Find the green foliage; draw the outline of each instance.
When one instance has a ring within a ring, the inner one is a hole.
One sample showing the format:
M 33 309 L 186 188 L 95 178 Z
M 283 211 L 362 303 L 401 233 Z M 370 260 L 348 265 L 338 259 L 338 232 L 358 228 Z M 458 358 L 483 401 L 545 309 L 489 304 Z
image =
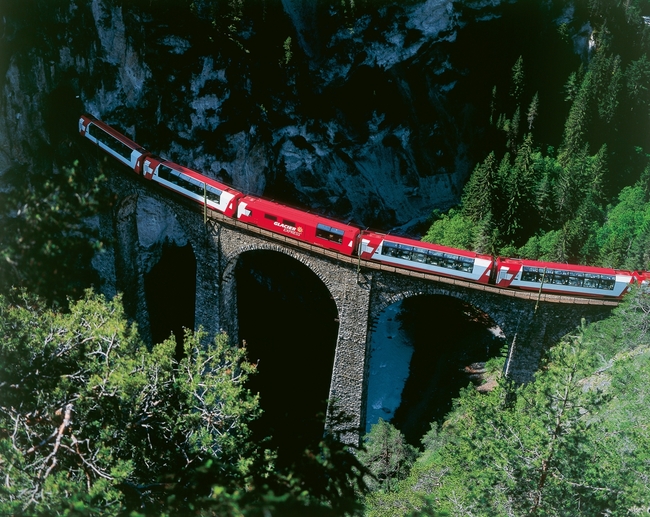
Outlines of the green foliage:
M 361 463 L 365 465 L 371 475 L 366 480 L 369 488 L 374 491 L 379 490 L 390 492 L 396 487 L 397 482 L 405 478 L 415 459 L 416 450 L 406 442 L 401 432 L 389 423 L 380 418 L 378 423 L 372 425 L 370 432 L 364 438 L 365 448 L 359 452 L 358 457 Z
M 477 164 L 464 189 L 460 206 L 436 218 L 424 240 L 486 253 L 564 262 L 582 263 L 632 269 L 645 269 L 649 267 L 650 230 L 645 215 L 647 199 L 637 195 L 636 204 L 632 203 L 624 189 L 637 184 L 647 196 L 650 191 L 650 156 L 637 142 L 646 140 L 650 90 L 647 86 L 650 75 L 650 33 L 641 17 L 642 8 L 636 2 L 590 2 L 589 12 L 595 27 L 593 49 L 589 62 L 570 74 L 565 86 L 566 98 L 570 103 L 557 156 L 551 146 L 542 152 L 533 135 L 541 101 L 537 93 L 533 95 L 527 111 L 522 111 L 527 88 L 524 71 L 524 57 L 520 56 L 512 68 L 510 94 L 507 99 L 498 99 L 495 86 L 490 101 L 490 119 L 505 146 L 489 153 L 482 163 Z M 529 133 L 524 133 L 519 129 L 524 115 Z M 618 203 L 607 204 L 620 192 Z
M 315 450 L 308 450 L 291 468 L 275 469 L 273 451 L 261 451 L 250 440 L 248 424 L 259 415 L 258 399 L 244 386 L 256 367 L 245 360 L 245 350 L 229 345 L 226 335 L 218 335 L 211 344 L 202 332 L 186 332 L 182 360 L 175 360 L 176 344 L 172 338 L 147 351 L 134 328 L 126 322 L 119 297 L 111 301 L 89 292 L 64 315 L 46 308 L 41 300 L 15 290 L 9 298 L 0 295 L 0 468 L 4 474 L 0 492 L 0 514 L 5 515 L 300 515 L 329 516 L 358 515 L 362 509 L 360 499 L 367 490 L 363 479 L 367 472 L 350 447 L 343 444 L 335 434 L 326 435 Z
M 426 242 L 432 242 L 463 249 L 470 249 L 474 240 L 474 232 L 476 228 L 475 224 L 467 217 L 464 216 L 459 212 L 453 209 L 447 214 L 442 214 L 432 225 L 422 240 Z
M 91 513 L 114 515 L 127 508 L 163 506 L 166 487 L 179 482 L 179 472 L 214 458 L 222 479 L 244 480 L 255 457 L 254 446 L 248 442 L 248 422 L 258 414 L 257 400 L 243 386 L 254 367 L 244 361 L 244 351 L 230 346 L 221 334 L 210 347 L 203 344 L 203 333 L 186 333 L 185 356 L 178 364 L 174 361 L 175 344 L 172 338 L 148 351 L 142 344 L 134 328 L 126 323 L 119 298 L 109 302 L 88 292 L 83 300 L 71 305 L 69 314 L 58 314 L 44 308 L 40 301 L 24 294 L 14 294 L 14 304 L 5 297 L 0 298 L 0 458 L 5 481 L 0 489 L 0 513 L 60 514 L 72 510 L 77 503 Z
M 5 171 L 0 179 L 0 293 L 8 293 L 12 286 L 26 287 L 54 302 L 65 306 L 67 296 L 80 297 L 83 293 L 83 289 L 96 279 L 90 267 L 90 261 L 94 254 L 102 249 L 102 244 L 98 239 L 97 233 L 87 221 L 98 212 L 102 202 L 107 201 L 101 192 L 105 177 L 101 174 L 89 181 L 77 171 L 78 161 L 73 167 L 64 169 L 53 175 L 30 173 L 18 167 Z
M 463 391 L 453 410 L 439 429 L 435 427 L 422 439 L 425 448 L 413 467 L 408 478 L 389 494 L 374 493 L 367 500 L 369 515 L 433 514 L 434 510 L 454 515 L 490 516 L 495 515 L 633 515 L 650 504 L 649 469 L 650 412 L 646 409 L 650 391 L 646 378 L 650 373 L 650 292 L 639 288 L 632 292 L 608 320 L 579 329 L 549 351 L 533 383 L 517 387 L 501 380 L 497 388 L 483 395 L 471 387 Z
M 598 230 L 595 237 L 599 251 L 598 264 L 610 267 L 622 267 L 631 269 L 650 270 L 650 206 L 648 196 L 641 185 L 624 188 L 620 194 L 616 205 L 609 207 L 605 223 Z

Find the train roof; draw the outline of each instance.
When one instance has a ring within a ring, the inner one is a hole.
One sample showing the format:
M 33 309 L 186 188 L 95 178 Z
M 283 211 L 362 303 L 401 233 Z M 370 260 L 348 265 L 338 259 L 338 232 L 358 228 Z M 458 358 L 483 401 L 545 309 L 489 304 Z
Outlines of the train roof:
M 135 150 L 141 151 L 145 149 L 139 144 L 130 139 L 123 134 L 113 128 L 100 120 L 97 119 L 91 115 L 85 114 L 80 117 L 87 119 L 88 123 L 92 123 L 104 131 L 128 146 Z
M 318 215 L 259 197 L 249 195 L 245 195 L 240 201 L 246 203 L 252 209 L 259 209 L 277 216 L 290 218 L 305 223 L 311 223 L 315 225 L 318 223 L 325 223 L 337 228 L 359 231 L 357 227 L 332 219 Z

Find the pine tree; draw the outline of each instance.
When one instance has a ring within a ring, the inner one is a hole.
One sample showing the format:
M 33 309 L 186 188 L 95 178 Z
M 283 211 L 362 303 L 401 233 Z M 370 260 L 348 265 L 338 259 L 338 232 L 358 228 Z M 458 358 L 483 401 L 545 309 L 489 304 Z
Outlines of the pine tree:
M 496 159 L 493 151 L 491 152 L 482 163 L 477 165 L 464 189 L 463 196 L 461 202 L 463 215 L 467 216 L 472 222 L 479 222 L 485 218 L 494 209 L 499 189 L 496 165 Z
M 380 490 L 389 492 L 395 489 L 398 482 L 408 476 L 409 470 L 415 459 L 416 453 L 415 449 L 407 443 L 399 430 L 389 423 L 380 418 L 378 423 L 372 425 L 370 432 L 364 437 L 365 449 L 359 452 L 358 457 L 362 464 L 366 466 L 372 476 L 367 478 L 367 484 L 371 490 Z
M 592 71 L 587 71 L 581 83 L 580 87 L 572 104 L 569 114 L 565 123 L 565 127 L 562 145 L 558 156 L 558 160 L 562 166 L 566 168 L 574 160 L 575 156 L 582 152 L 586 143 L 585 138 L 585 133 L 589 119 L 589 104 L 591 91 Z
M 539 99 L 538 92 L 536 92 L 532 99 L 527 113 L 528 129 L 530 131 L 532 130 L 534 122 L 538 114 L 539 106 Z
M 517 60 L 513 66 L 512 71 L 512 80 L 511 95 L 514 99 L 517 104 L 520 102 L 521 96 L 523 92 L 525 83 L 525 77 L 523 61 L 523 56 L 520 55 Z
M 506 208 L 504 215 L 505 223 L 505 237 L 516 244 L 529 236 L 530 228 L 529 221 L 533 221 L 535 227 L 537 219 L 534 212 L 533 191 L 535 184 L 535 176 L 532 135 L 529 133 L 519 147 L 513 165 L 509 168 L 507 180 L 505 184 Z

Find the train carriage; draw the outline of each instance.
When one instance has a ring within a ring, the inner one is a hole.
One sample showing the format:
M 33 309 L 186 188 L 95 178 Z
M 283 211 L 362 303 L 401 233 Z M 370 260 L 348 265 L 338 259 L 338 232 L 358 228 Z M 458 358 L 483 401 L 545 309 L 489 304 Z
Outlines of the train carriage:
M 144 159 L 149 153 L 139 145 L 109 126 L 89 115 L 82 115 L 79 120 L 79 128 L 80 134 L 92 142 L 122 163 L 130 168 L 139 174 L 142 172 L 143 163 Z
M 377 261 L 395 266 L 488 284 L 493 262 L 490 256 L 470 252 L 401 237 L 364 231 L 361 236 L 359 246 L 359 253 L 361 258 Z
M 497 269 L 495 284 L 499 287 L 508 287 L 528 290 L 548 292 L 559 294 L 595 297 L 611 297 L 620 298 L 637 279 L 633 272 L 603 268 L 519 259 L 499 258 L 496 265 Z
M 351 256 L 356 250 L 356 245 L 360 230 L 352 226 L 270 201 L 252 196 L 244 196 L 239 201 L 237 219 L 285 236 L 339 252 Z
M 147 156 L 144 161 L 143 170 L 143 175 L 147 178 L 198 203 L 205 204 L 212 210 L 218 211 L 229 217 L 234 217 L 237 210 L 238 201 L 244 194 L 228 186 L 183 166 L 151 156 Z

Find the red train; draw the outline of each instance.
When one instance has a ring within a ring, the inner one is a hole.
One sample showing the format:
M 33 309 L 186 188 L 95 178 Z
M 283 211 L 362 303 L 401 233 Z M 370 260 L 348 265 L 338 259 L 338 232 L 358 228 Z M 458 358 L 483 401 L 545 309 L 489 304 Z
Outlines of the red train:
M 403 268 L 511 289 L 518 289 L 590 297 L 621 298 L 633 283 L 650 284 L 650 273 L 506 258 L 498 258 L 401 237 L 360 230 L 356 227 L 244 193 L 195 171 L 155 156 L 109 126 L 88 115 L 82 115 L 79 121 L 80 134 L 143 177 L 222 214 L 288 237 L 340 253 Z

